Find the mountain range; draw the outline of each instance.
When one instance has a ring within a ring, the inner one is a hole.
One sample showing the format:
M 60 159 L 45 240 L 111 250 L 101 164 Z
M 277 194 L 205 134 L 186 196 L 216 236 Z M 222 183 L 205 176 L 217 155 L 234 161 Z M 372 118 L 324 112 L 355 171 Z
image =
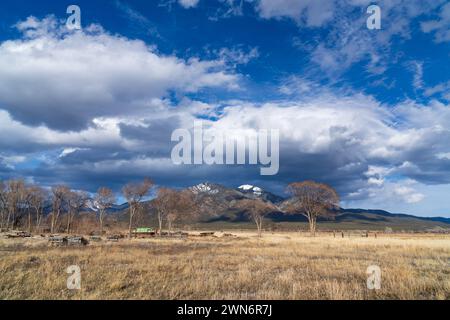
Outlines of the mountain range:
M 286 198 L 274 194 L 259 187 L 247 184 L 242 185 L 237 188 L 231 188 L 218 184 L 205 182 L 188 188 L 195 196 L 200 211 L 194 221 L 179 221 L 183 224 L 193 224 L 204 227 L 239 227 L 251 223 L 243 210 L 234 209 L 232 204 L 243 199 L 261 199 L 278 207 Z M 390 228 L 398 230 L 421 230 L 450 231 L 450 218 L 436 217 L 419 217 L 414 215 L 391 213 L 383 210 L 349 209 L 339 208 L 336 212 L 334 219 L 319 219 L 319 223 L 327 229 L 365 229 L 369 230 Z M 267 215 L 266 222 L 274 228 L 296 228 L 304 225 L 307 221 L 303 215 L 290 215 L 280 210 Z M 125 203 L 120 205 L 115 205 L 108 211 L 112 214 L 126 213 L 129 204 Z M 144 202 L 150 217 L 153 221 L 156 215 L 152 203 L 153 199 Z M 95 204 L 91 199 L 86 210 L 95 211 Z

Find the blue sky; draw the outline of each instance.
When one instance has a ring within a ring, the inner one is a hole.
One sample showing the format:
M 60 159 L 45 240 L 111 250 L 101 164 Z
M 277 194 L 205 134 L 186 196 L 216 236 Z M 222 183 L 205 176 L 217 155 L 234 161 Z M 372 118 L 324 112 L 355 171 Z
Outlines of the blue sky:
M 183 187 L 206 181 L 222 183 L 234 187 L 247 182 L 281 194 L 288 183 L 297 180 L 312 179 L 328 183 L 338 190 L 345 206 L 383 209 L 427 216 L 432 215 L 450 216 L 450 62 L 450 4 L 446 1 L 415 1 L 253 0 L 61 1 L 6 1 L 0 3 L 0 179 L 22 176 L 33 182 L 48 186 L 62 182 L 92 192 L 102 185 L 110 185 L 118 191 L 123 183 L 151 175 L 159 185 Z M 280 173 L 271 177 L 260 177 L 258 168 L 246 166 L 172 166 L 170 133 L 177 128 L 189 128 L 197 118 L 207 119 L 212 127 L 246 129 L 276 128 L 280 130 Z M 66 9 L 71 3 L 81 7 L 82 30 L 69 32 L 65 29 Z M 381 7 L 382 30 L 368 30 L 366 9 L 371 3 Z

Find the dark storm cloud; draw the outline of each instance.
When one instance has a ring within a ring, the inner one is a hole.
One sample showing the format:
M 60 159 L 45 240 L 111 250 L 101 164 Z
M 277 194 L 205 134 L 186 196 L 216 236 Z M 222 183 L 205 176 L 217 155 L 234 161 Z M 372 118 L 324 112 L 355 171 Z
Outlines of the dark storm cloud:
M 172 147 L 171 138 L 172 132 L 181 126 L 181 122 L 179 116 L 170 116 L 167 118 L 163 118 L 146 120 L 142 125 L 119 124 L 120 132 L 121 136 L 126 139 L 139 141 L 141 146 L 140 150 L 138 150 L 139 154 L 150 157 L 170 157 Z
M 403 175 L 424 183 L 429 184 L 450 184 L 450 159 L 445 158 L 443 159 L 439 159 L 430 155 L 429 158 L 425 159 L 422 161 L 409 162 L 400 167 L 397 171 Z

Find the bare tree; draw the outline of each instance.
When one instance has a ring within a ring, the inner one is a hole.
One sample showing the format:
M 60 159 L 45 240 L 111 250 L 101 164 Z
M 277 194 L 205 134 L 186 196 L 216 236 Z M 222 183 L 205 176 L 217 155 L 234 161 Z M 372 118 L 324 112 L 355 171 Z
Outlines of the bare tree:
M 6 186 L 4 182 L 0 181 L 0 229 L 2 229 L 4 228 L 6 223 L 7 205 L 8 205 L 7 200 L 7 193 Z
M 164 219 L 167 219 L 169 234 L 172 230 L 173 223 L 183 215 L 192 214 L 195 212 L 194 206 L 193 195 L 190 191 L 178 191 L 166 188 L 162 188 L 158 190 L 157 198 L 153 201 L 153 205 L 156 209 L 158 218 L 159 226 L 159 235 L 161 235 L 162 228 Z
M 140 203 L 145 196 L 147 196 L 154 183 L 146 177 L 142 183 L 130 183 L 123 187 L 122 192 L 127 201 L 129 205 L 129 237 L 131 240 L 132 234 L 133 218 L 139 209 Z
M 315 236 L 317 219 L 320 216 L 328 216 L 332 215 L 331 210 L 339 206 L 339 197 L 336 191 L 331 187 L 325 184 L 317 183 L 313 181 L 307 181 L 303 182 L 290 183 L 287 189 L 288 193 L 293 197 L 287 201 L 285 205 L 286 211 L 295 214 L 302 214 L 308 219 L 311 235 Z
M 7 193 L 6 195 L 8 212 L 6 226 L 8 230 L 11 222 L 11 226 L 12 228 L 16 227 L 18 215 L 20 214 L 20 210 L 22 205 L 24 195 L 25 183 L 21 178 L 17 180 L 9 180 L 7 183 Z
M 75 218 L 81 211 L 85 206 L 88 199 L 88 196 L 86 192 L 78 191 L 70 191 L 67 195 L 66 199 L 68 208 L 67 209 L 67 224 L 66 231 L 69 235 L 70 234 L 72 230 L 71 231 L 72 224 Z
M 99 212 L 97 213 L 99 214 L 100 234 L 103 234 L 103 226 L 104 218 L 106 214 L 106 211 L 115 203 L 116 199 L 114 194 L 112 190 L 108 188 L 102 187 L 103 188 L 99 188 L 95 197 L 95 203 L 98 208 Z
M 27 211 L 28 220 L 27 218 L 27 226 L 28 232 L 30 232 L 31 234 L 32 228 L 32 207 L 31 209 L 32 193 L 31 186 L 25 185 L 22 191 L 23 208 Z
M 67 201 L 67 197 L 70 192 L 70 190 L 67 186 L 61 185 L 52 188 L 52 202 L 51 223 L 51 227 L 50 232 L 53 233 L 55 232 L 57 226 L 58 220 L 60 216 L 63 211 Z
M 237 202 L 237 208 L 244 210 L 246 214 L 252 218 L 256 224 L 258 232 L 258 236 L 261 237 L 262 235 L 262 229 L 264 217 L 268 214 L 277 210 L 275 206 L 270 203 L 264 201 L 260 199 L 245 199 Z
M 33 186 L 29 187 L 30 199 L 30 209 L 33 209 L 35 214 L 35 231 L 38 231 L 40 227 L 43 215 L 43 211 L 45 202 L 48 198 L 48 194 L 46 190 L 38 186 Z
M 169 214 L 170 210 L 171 202 L 172 202 L 175 195 L 176 191 L 166 188 L 160 188 L 158 191 L 157 197 L 153 202 L 154 207 L 156 208 L 159 226 L 158 230 L 158 234 L 161 236 L 163 222 L 167 215 Z

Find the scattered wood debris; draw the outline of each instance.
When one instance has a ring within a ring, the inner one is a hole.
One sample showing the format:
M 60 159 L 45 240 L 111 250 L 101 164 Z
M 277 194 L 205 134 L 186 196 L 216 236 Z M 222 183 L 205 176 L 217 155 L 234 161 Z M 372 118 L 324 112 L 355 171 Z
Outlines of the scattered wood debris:
M 221 233 L 214 233 L 214 236 L 212 237 L 219 238 L 235 238 L 238 236 L 230 233 L 219 232 Z
M 83 237 L 79 236 L 72 236 L 67 238 L 67 244 L 70 245 L 75 246 L 79 245 L 83 245 L 84 246 L 89 244 L 89 241 Z
M 233 234 L 227 233 L 225 233 L 224 232 L 223 237 L 236 237 L 238 236 Z
M 215 232 L 201 232 L 200 235 L 200 237 L 203 237 L 214 236 Z
M 29 238 L 33 236 L 29 233 L 24 231 L 12 231 L 6 234 L 7 239 L 8 238 Z
M 49 238 L 49 243 L 52 245 L 60 246 L 68 244 L 67 243 L 67 238 L 62 236 L 56 235 L 51 235 Z
M 120 238 L 121 239 L 124 237 L 121 235 L 110 235 L 106 237 L 107 241 L 114 242 L 118 242 Z
M 49 240 L 50 244 L 58 246 L 63 246 L 67 245 L 74 246 L 85 246 L 89 244 L 89 241 L 83 237 L 79 236 L 71 236 L 67 237 L 58 235 L 50 235 Z
M 170 235 L 175 236 L 184 237 L 188 237 L 189 235 L 189 233 L 181 231 L 176 231 L 178 232 L 174 232 L 170 233 Z
M 100 242 L 102 241 L 102 237 L 101 236 L 97 236 L 93 235 L 94 236 L 90 236 L 89 240 L 93 242 Z

